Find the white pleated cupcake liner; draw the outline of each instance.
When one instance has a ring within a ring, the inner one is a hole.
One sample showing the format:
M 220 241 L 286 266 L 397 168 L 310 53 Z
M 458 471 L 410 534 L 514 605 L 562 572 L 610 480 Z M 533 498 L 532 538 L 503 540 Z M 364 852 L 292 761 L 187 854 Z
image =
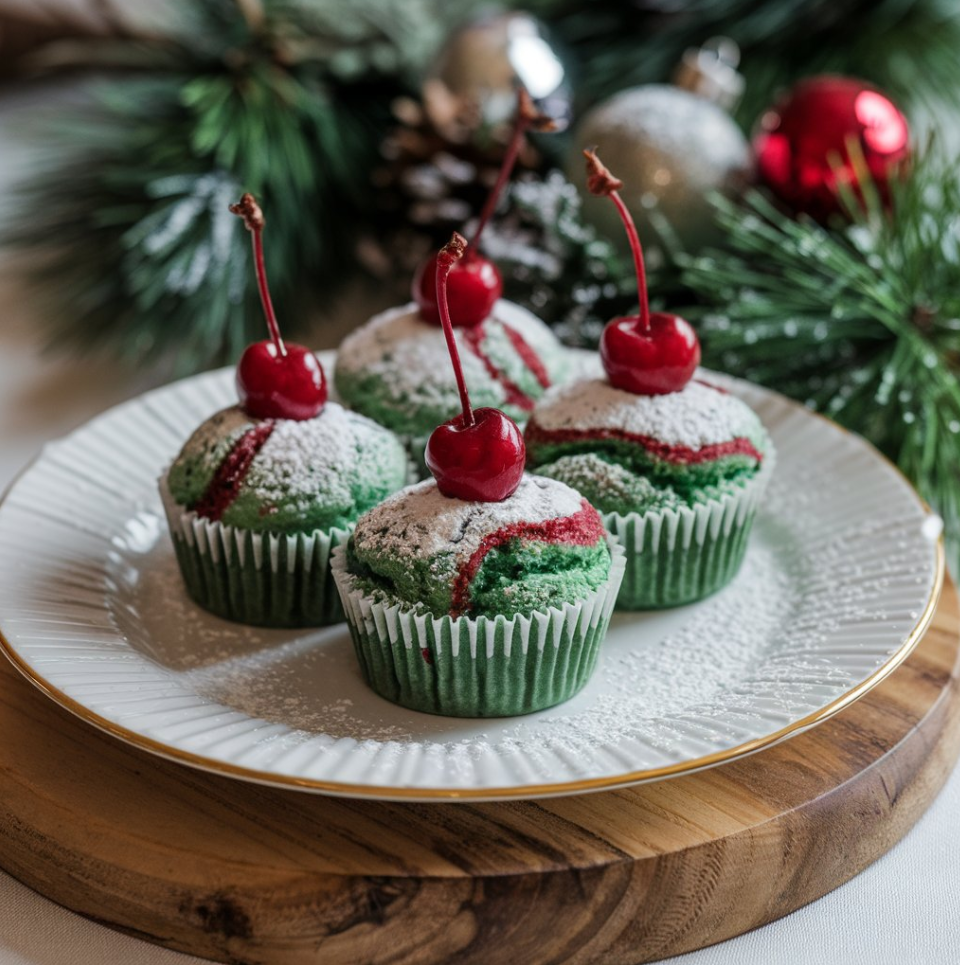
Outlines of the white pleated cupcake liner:
M 329 565 L 332 549 L 349 539 L 354 527 L 319 530 L 291 535 L 255 532 L 205 519 L 177 504 L 171 496 L 165 474 L 160 483 L 161 496 L 180 568 L 189 594 L 200 606 L 219 616 L 247 624 L 274 627 L 300 627 L 321 626 L 342 621 L 344 617 Z
M 373 690 L 390 701 L 419 711 L 450 716 L 467 717 L 514 716 L 544 709 L 570 698 L 584 686 L 594 670 L 624 572 L 624 549 L 608 538 L 612 558 L 609 575 L 603 585 L 577 601 L 526 614 L 470 617 L 437 616 L 398 604 L 386 605 L 363 591 L 347 568 L 345 545 L 334 548 L 331 565 L 363 674 Z
M 626 569 L 617 605 L 618 609 L 641 610 L 667 608 L 699 600 L 717 591 L 730 582 L 739 570 L 745 555 L 753 522 L 775 468 L 776 456 L 769 445 L 759 471 L 734 491 L 702 504 L 676 509 L 652 510 L 645 513 L 602 513 L 604 525 L 626 552 Z

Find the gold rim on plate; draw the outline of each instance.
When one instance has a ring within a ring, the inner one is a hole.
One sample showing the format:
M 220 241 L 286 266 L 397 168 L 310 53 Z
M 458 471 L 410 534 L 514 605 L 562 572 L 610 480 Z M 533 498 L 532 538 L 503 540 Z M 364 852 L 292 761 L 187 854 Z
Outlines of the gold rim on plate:
M 869 677 L 824 707 L 772 733 L 702 757 L 658 768 L 650 768 L 613 776 L 547 784 L 465 789 L 423 788 L 365 785 L 300 778 L 242 767 L 183 751 L 125 728 L 95 713 L 50 683 L 22 658 L 0 629 L 0 648 L 16 669 L 31 683 L 55 702 L 74 715 L 126 743 L 160 757 L 217 775 L 278 787 L 313 791 L 341 797 L 401 801 L 444 801 L 499 800 L 547 797 L 621 788 L 690 773 L 741 758 L 771 746 L 825 721 L 845 709 L 888 677 L 908 658 L 930 624 L 942 591 L 945 577 L 944 539 L 941 533 L 936 542 L 935 578 L 926 606 L 900 648 Z M 871 445 L 874 454 L 901 478 L 927 514 L 932 512 L 900 469 Z M 865 440 L 824 416 L 782 396 L 788 404 L 869 445 Z M 15 477 L 0 500 L 0 509 L 20 479 L 37 461 L 38 455 Z

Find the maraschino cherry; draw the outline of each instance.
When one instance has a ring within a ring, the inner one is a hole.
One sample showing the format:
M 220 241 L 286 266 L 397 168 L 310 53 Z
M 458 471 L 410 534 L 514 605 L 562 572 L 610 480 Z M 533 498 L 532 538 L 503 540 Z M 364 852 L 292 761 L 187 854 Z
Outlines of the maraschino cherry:
M 242 218 L 251 235 L 259 292 L 271 339 L 253 343 L 245 349 L 237 368 L 236 385 L 241 404 L 247 413 L 255 418 L 301 420 L 313 418 L 322 410 L 328 395 L 324 372 L 314 353 L 301 345 L 283 342 L 268 289 L 263 255 L 262 232 L 266 219 L 252 194 L 245 193 L 238 203 L 230 205 L 229 210 Z
M 609 197 L 616 206 L 625 227 L 633 255 L 637 275 L 640 315 L 615 317 L 605 327 L 600 338 L 600 356 L 609 380 L 615 387 L 640 395 L 666 394 L 682 390 L 692 377 L 700 359 L 700 346 L 696 333 L 687 321 L 673 313 L 650 312 L 642 250 L 633 220 L 618 192 L 623 184 L 601 162 L 594 151 L 585 150 L 588 188 L 593 195 Z
M 428 441 L 425 453 L 426 464 L 436 480 L 439 489 L 445 496 L 473 501 L 501 502 L 515 492 L 522 478 L 525 462 L 525 444 L 518 425 L 500 410 L 488 407 L 472 410 L 454 335 L 448 300 L 448 277 L 452 277 L 452 270 L 467 249 L 467 241 L 456 232 L 436 257 L 436 287 L 441 321 L 455 374 L 463 412 L 434 430 Z
M 495 209 L 499 197 L 515 165 L 526 131 L 531 129 L 542 132 L 554 130 L 556 126 L 554 121 L 537 111 L 527 91 L 522 86 L 518 90 L 517 114 L 511 139 L 503 160 L 497 180 L 486 200 L 477 226 L 465 255 L 450 272 L 448 293 L 450 314 L 455 327 L 474 327 L 488 317 L 495 303 L 502 293 L 502 277 L 493 262 L 479 254 L 477 246 L 481 235 Z M 412 293 L 424 320 L 437 325 L 441 324 L 436 285 L 437 254 L 424 260 L 414 275 Z

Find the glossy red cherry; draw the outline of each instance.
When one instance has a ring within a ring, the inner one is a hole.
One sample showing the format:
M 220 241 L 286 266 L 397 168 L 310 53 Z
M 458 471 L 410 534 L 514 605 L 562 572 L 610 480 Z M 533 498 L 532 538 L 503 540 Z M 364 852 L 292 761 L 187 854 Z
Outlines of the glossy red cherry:
M 502 293 L 502 278 L 500 272 L 490 260 L 470 250 L 451 270 L 448 281 L 448 299 L 452 325 L 466 328 L 476 326 L 489 316 L 495 303 Z M 439 308 L 437 302 L 436 278 L 437 254 L 424 260 L 418 268 L 413 281 L 412 292 L 424 320 L 437 325 L 441 324 Z
M 542 132 L 556 130 L 556 122 L 537 111 L 527 91 L 521 86 L 517 93 L 517 112 L 511 139 L 504 156 L 497 180 L 487 197 L 468 250 L 450 270 L 448 282 L 448 297 L 451 322 L 456 327 L 474 327 L 488 317 L 503 289 L 502 278 L 499 271 L 491 261 L 479 254 L 478 244 L 483 231 L 495 211 L 497 202 L 517 160 L 526 131 L 531 129 Z M 414 275 L 412 293 L 425 321 L 439 325 L 441 320 L 437 296 L 436 274 L 438 254 L 423 260 Z
M 492 502 L 502 501 L 516 491 L 524 471 L 525 459 L 525 446 L 519 426 L 499 409 L 484 407 L 473 411 L 474 423 L 466 425 L 462 414 L 436 428 L 429 438 L 425 453 L 426 465 L 436 479 L 438 487 L 444 495 L 465 500 Z
M 263 255 L 262 233 L 265 222 L 261 209 L 252 195 L 246 192 L 238 203 L 230 205 L 230 211 L 242 218 L 251 235 L 259 292 L 271 339 L 251 344 L 243 353 L 236 374 L 237 393 L 244 410 L 253 417 L 304 420 L 312 418 L 321 411 L 327 399 L 328 392 L 323 369 L 316 357 L 308 348 L 292 343 L 285 343 L 281 336 L 268 288 Z
M 515 492 L 522 478 L 525 462 L 525 444 L 518 426 L 500 410 L 489 408 L 472 410 L 453 331 L 447 295 L 447 281 L 453 267 L 463 255 L 467 245 L 462 236 L 455 232 L 450 242 L 437 255 L 436 284 L 440 317 L 461 400 L 462 414 L 436 428 L 429 438 L 425 453 L 426 464 L 435 478 L 439 489 L 445 496 L 473 501 L 500 502 Z
M 649 330 L 644 329 L 640 316 L 620 317 L 611 320 L 605 327 L 600 338 L 600 356 L 609 380 L 615 387 L 637 394 L 652 395 L 671 393 L 681 390 L 691 379 L 700 361 L 700 346 L 695 332 L 688 322 L 681 317 L 670 313 L 656 312 L 649 315 Z
M 600 348 L 601 360 L 610 382 L 618 388 L 642 395 L 665 394 L 682 390 L 691 379 L 700 360 L 700 347 L 697 335 L 688 322 L 676 315 L 660 312 L 650 313 L 642 250 L 633 220 L 617 191 L 623 184 L 601 162 L 594 151 L 586 150 L 584 154 L 587 161 L 587 186 L 591 193 L 610 198 L 618 210 L 628 236 L 636 270 L 640 308 L 639 315 L 615 318 L 606 325 L 601 335 Z
M 279 355 L 275 342 L 267 340 L 248 345 L 241 358 L 236 372 L 236 386 L 241 405 L 248 414 L 257 418 L 278 418 L 300 420 L 312 419 L 323 409 L 328 393 L 324 372 L 314 353 L 305 347 L 291 343 L 284 343 L 285 354 Z

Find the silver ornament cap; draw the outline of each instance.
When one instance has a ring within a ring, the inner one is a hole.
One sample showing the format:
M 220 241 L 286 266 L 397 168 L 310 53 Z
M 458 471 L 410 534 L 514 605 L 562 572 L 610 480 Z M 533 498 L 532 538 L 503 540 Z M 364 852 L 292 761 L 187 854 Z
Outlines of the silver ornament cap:
M 728 111 L 732 111 L 740 101 L 745 87 L 745 79 L 737 70 L 740 60 L 740 50 L 735 41 L 725 37 L 713 37 L 700 48 L 690 48 L 686 50 L 671 79 L 676 86 L 702 96 Z
M 572 120 L 573 96 L 567 66 L 555 48 L 546 28 L 537 17 L 521 12 L 482 15 L 469 21 L 451 34 L 441 48 L 431 69 L 423 82 L 423 101 L 430 120 L 448 139 L 456 143 L 474 142 L 485 145 L 507 133 L 515 112 L 518 85 L 526 88 L 539 112 L 548 115 L 562 131 Z

